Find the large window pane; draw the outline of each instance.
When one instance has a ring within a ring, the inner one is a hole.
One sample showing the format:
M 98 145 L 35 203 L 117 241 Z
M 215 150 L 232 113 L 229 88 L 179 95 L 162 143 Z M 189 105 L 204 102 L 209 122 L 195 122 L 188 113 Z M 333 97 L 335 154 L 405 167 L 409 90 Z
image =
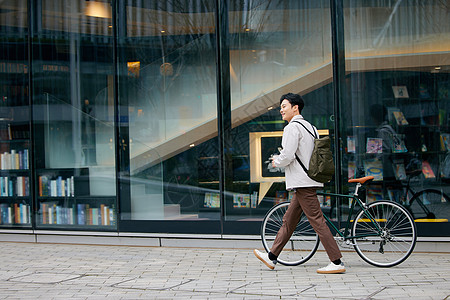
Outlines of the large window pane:
M 230 141 L 232 154 L 227 163 L 233 167 L 227 168 L 227 178 L 232 178 L 232 182 L 226 186 L 227 192 L 225 211 L 226 221 L 239 220 L 260 220 L 270 207 L 281 201 L 288 201 L 290 194 L 286 191 L 283 171 L 269 169 L 268 161 L 271 154 L 277 154 L 285 124 L 279 113 L 279 100 L 281 95 L 289 92 L 298 93 L 304 97 L 306 105 L 302 115 L 319 129 L 332 134 L 333 122 L 333 111 L 331 53 L 331 34 L 329 1 L 253 1 L 249 2 L 231 1 L 230 10 L 230 54 L 232 127 Z M 248 227 L 241 232 L 249 232 Z
M 214 2 L 208 1 L 183 2 L 179 1 L 119 1 L 119 15 L 124 21 L 118 24 L 119 58 L 120 131 L 121 139 L 130 141 L 130 145 L 123 145 L 121 154 L 122 160 L 121 184 L 129 186 L 121 196 L 122 220 L 185 220 L 218 219 L 220 210 L 218 174 L 218 163 L 215 36 Z
M 41 228 L 66 227 L 74 227 L 92 229 L 114 229 L 116 224 L 116 214 L 114 116 L 112 34 L 111 2 L 42 0 L 35 3 L 33 20 L 37 23 L 33 29 L 33 113 L 35 133 L 36 183 L 37 206 L 39 213 L 37 217 L 37 226 Z
M 0 139 L 0 227 L 27 227 L 31 226 L 32 215 L 30 185 L 31 187 L 30 174 L 30 120 L 29 97 L 29 88 L 28 43 L 27 1 L 16 1 L 11 0 L 0 2 Z
M 369 7 L 358 1 L 344 1 L 345 23 L 345 38 L 348 98 L 344 102 L 346 136 L 344 140 L 346 153 L 343 167 L 347 172 L 349 178 L 359 175 L 375 175 L 376 179 L 367 191 L 369 201 L 383 198 L 402 203 L 409 208 L 417 222 L 444 222 L 447 227 L 450 216 L 449 188 L 450 163 L 448 138 L 450 133 L 449 122 L 449 96 L 450 82 L 448 53 L 450 49 L 450 30 L 449 5 L 447 1 L 404 1 L 371 1 Z M 427 192 L 413 199 L 414 193 L 426 189 L 432 189 L 436 192 Z

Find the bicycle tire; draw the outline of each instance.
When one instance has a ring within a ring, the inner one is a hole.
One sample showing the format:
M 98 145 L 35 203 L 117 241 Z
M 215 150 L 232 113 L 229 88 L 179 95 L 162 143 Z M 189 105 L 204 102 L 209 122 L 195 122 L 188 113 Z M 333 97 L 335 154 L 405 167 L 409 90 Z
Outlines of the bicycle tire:
M 319 238 L 307 219 L 304 213 L 301 214 L 300 220 L 290 239 L 280 254 L 277 260 L 281 264 L 289 266 L 294 266 L 302 264 L 309 260 L 314 254 L 316 252 L 319 245 Z M 261 236 L 263 245 L 266 251 L 269 252 L 276 236 L 283 223 L 283 217 L 289 205 L 289 202 L 283 202 L 271 208 L 266 215 L 261 226 Z
M 437 190 L 433 189 L 426 189 L 415 193 L 409 202 L 409 209 L 415 220 L 416 219 L 447 219 L 450 215 L 450 198 L 442 191 Z
M 414 249 L 417 238 L 417 230 L 413 218 L 406 208 L 401 205 L 391 201 L 381 200 L 368 204 L 367 211 L 376 222 L 381 230 L 381 233 L 371 221 L 365 210 L 359 211 L 354 220 L 352 227 L 352 239 L 354 248 L 360 257 L 369 264 L 379 267 L 391 267 L 400 264 L 408 258 Z

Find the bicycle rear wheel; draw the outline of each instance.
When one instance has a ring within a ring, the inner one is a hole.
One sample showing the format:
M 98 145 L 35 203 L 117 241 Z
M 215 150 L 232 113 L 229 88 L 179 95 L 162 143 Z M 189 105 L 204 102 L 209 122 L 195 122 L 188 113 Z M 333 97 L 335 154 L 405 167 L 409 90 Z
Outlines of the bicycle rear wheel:
M 374 202 L 368 205 L 367 211 L 361 210 L 355 218 L 352 228 L 352 232 L 354 247 L 359 256 L 368 263 L 378 267 L 391 267 L 399 264 L 406 260 L 412 252 L 415 246 L 417 237 L 415 224 L 413 219 L 409 212 L 402 206 L 396 203 L 389 201 L 383 200 Z M 372 219 L 375 223 L 371 222 Z
M 319 244 L 319 239 L 313 228 L 309 223 L 304 213 L 303 212 L 300 220 L 290 239 L 280 254 L 277 260 L 280 263 L 284 265 L 293 266 L 301 264 L 306 262 L 313 256 L 317 249 Z M 276 236 L 283 223 L 283 217 L 289 205 L 289 202 L 284 202 L 272 207 L 267 213 L 263 221 L 261 228 L 261 236 L 263 245 L 266 251 L 270 251 Z
M 431 219 L 447 219 L 450 214 L 450 199 L 446 194 L 441 191 L 432 189 L 427 189 L 414 194 L 409 203 L 409 208 L 415 220 L 424 218 Z

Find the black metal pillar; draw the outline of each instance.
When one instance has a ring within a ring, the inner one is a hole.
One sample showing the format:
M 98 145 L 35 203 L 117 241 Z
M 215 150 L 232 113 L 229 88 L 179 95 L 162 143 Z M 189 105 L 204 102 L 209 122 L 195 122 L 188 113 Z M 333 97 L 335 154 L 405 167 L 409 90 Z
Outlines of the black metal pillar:
M 335 179 L 335 188 L 337 193 L 342 193 L 344 180 L 342 166 L 342 154 L 343 145 L 341 133 L 343 132 L 342 124 L 341 108 L 344 101 L 345 93 L 345 51 L 344 28 L 343 0 L 330 0 L 331 12 L 332 53 L 333 71 L 334 107 L 334 122 L 335 140 L 334 138 L 336 172 Z M 340 199 L 337 199 L 337 211 L 338 223 L 340 223 L 340 207 L 339 203 Z
M 230 82 L 230 69 L 229 40 L 228 0 L 216 0 L 216 60 L 217 100 L 218 129 L 219 153 L 219 186 L 221 197 L 221 233 L 223 233 L 224 220 L 226 203 L 225 192 L 232 182 L 230 177 L 231 173 L 229 169 L 232 164 L 230 147 L 231 123 L 231 105 Z

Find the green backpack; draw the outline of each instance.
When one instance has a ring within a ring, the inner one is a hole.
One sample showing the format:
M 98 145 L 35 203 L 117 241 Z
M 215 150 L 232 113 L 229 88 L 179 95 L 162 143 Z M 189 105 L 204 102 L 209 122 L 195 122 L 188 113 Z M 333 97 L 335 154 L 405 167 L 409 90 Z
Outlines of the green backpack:
M 313 133 L 309 130 L 301 122 L 295 121 L 293 122 L 298 123 L 304 127 L 306 131 L 314 137 L 314 147 L 309 164 L 309 169 L 308 171 L 297 155 L 295 154 L 297 160 L 300 164 L 308 176 L 312 179 L 318 182 L 325 183 L 330 181 L 334 175 L 335 169 L 332 152 L 331 151 L 331 140 L 329 136 L 327 136 L 320 138 L 317 135 L 313 127 Z

